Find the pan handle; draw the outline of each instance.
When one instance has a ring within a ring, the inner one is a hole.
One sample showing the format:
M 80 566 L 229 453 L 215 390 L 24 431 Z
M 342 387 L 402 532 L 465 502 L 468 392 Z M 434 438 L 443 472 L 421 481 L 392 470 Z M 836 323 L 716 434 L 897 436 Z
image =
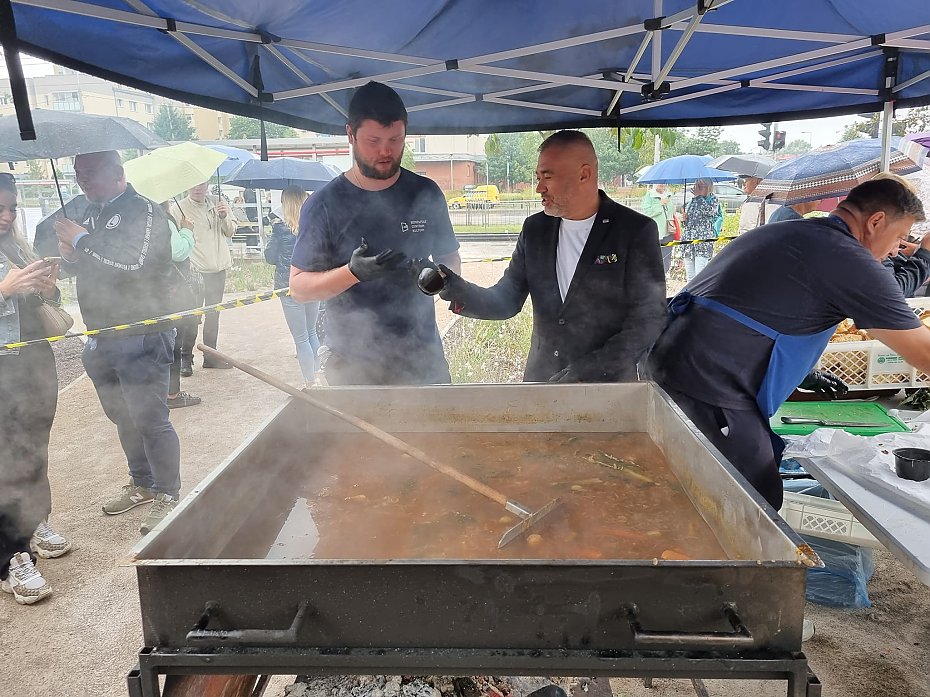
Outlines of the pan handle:
M 698 632 L 656 631 L 643 629 L 639 621 L 639 608 L 634 604 L 624 606 L 623 611 L 633 633 L 634 645 L 637 648 L 651 647 L 660 645 L 666 647 L 670 645 L 707 648 L 751 647 L 755 641 L 749 630 L 744 626 L 737 613 L 737 609 L 735 603 L 726 603 L 723 607 L 723 614 L 733 628 L 733 632 Z
M 311 613 L 308 603 L 302 603 L 298 608 L 289 629 L 246 629 L 216 630 L 206 629 L 210 619 L 218 613 L 220 608 L 217 603 L 211 602 L 206 605 L 203 614 L 194 627 L 187 633 L 186 638 L 189 643 L 213 646 L 252 646 L 256 645 L 269 646 L 292 646 L 297 643 L 298 635 L 305 619 Z

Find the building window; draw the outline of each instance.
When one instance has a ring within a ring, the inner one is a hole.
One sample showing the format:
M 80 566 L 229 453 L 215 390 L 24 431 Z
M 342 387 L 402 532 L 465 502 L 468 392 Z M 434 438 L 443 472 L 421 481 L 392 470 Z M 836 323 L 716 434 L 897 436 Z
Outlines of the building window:
M 426 153 L 426 137 L 418 137 L 414 139 L 413 148 L 413 153 Z
M 0 105 L 6 105 L 10 104 L 12 100 L 10 95 L 6 94 L 0 94 Z
M 117 99 L 117 107 L 119 108 L 123 108 L 124 106 L 124 101 L 121 99 Z
M 52 96 L 52 109 L 64 111 L 82 111 L 82 106 L 79 92 L 54 92 Z
M 145 112 L 149 114 L 153 114 L 153 109 L 152 104 L 148 103 L 147 103 L 143 106 L 145 106 Z
M 130 101 L 129 104 L 129 110 L 133 112 L 137 111 L 138 104 L 134 101 Z

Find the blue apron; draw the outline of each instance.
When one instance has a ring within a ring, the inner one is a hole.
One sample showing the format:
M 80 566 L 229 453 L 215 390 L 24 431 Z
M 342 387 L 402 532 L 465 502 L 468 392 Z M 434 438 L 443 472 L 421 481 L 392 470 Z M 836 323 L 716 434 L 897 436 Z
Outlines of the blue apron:
M 767 369 L 756 397 L 756 403 L 766 419 L 770 418 L 798 386 L 813 368 L 827 346 L 836 326 L 817 333 L 805 335 L 794 335 L 782 334 L 734 309 L 717 301 L 682 291 L 669 302 L 670 319 L 682 315 L 692 303 L 724 315 L 774 341 Z

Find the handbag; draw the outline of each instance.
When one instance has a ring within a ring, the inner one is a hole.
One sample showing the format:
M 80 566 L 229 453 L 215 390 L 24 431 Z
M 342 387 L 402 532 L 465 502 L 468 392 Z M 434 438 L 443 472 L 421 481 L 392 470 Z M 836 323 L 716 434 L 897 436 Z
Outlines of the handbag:
M 45 338 L 61 336 L 65 335 L 74 323 L 73 317 L 61 307 L 60 303 L 45 298 L 37 293 L 36 295 L 40 301 L 36 309 L 38 317 L 43 328 Z
M 44 338 L 56 337 L 65 335 L 74 323 L 73 317 L 61 307 L 61 303 L 44 297 L 38 291 L 32 291 L 36 302 L 34 306 L 37 316 L 43 328 Z M 17 264 L 10 259 L 11 264 L 19 269 L 24 267 Z

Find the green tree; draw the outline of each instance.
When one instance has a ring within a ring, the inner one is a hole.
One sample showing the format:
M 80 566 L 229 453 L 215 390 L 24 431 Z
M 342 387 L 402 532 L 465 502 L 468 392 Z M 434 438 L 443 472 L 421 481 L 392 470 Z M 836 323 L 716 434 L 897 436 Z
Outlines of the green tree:
M 189 141 L 195 137 L 195 131 L 186 115 L 173 105 L 163 105 L 159 109 L 152 123 L 152 130 L 161 138 L 172 141 Z
M 638 167 L 639 159 L 639 154 L 630 141 L 618 147 L 616 129 L 601 128 L 583 130 L 591 139 L 598 157 L 599 171 L 599 179 L 601 183 L 613 182 L 623 176 L 631 176 Z
M 664 149 L 662 153 L 663 159 L 681 155 L 709 155 L 714 156 L 736 154 L 740 152 L 739 144 L 732 140 L 719 140 L 723 129 L 717 125 L 710 127 L 700 127 L 695 130 L 682 133 L 671 147 Z
M 261 129 L 259 120 L 241 116 L 233 116 L 230 120 L 230 128 L 228 136 L 229 139 L 256 139 L 260 138 Z M 265 124 L 266 136 L 269 138 L 292 138 L 297 136 L 296 130 L 289 126 L 266 122 Z
M 47 171 L 45 167 L 45 161 L 35 160 L 29 160 L 27 164 L 29 179 L 38 180 L 46 179 L 47 175 Z
M 881 113 L 874 113 L 856 122 L 845 127 L 841 135 L 841 141 L 848 141 L 860 138 L 875 138 L 879 137 L 880 131 L 881 117 Z M 892 121 L 892 134 L 898 136 L 903 136 L 908 132 L 906 120 L 902 119 Z
M 786 144 L 782 152 L 789 154 L 799 155 L 807 153 L 811 150 L 811 146 L 808 140 L 804 139 L 794 139 Z
M 535 170 L 537 157 L 537 149 L 542 140 L 542 135 L 538 132 L 496 134 L 495 142 L 489 147 L 486 142 L 487 168 L 489 180 L 501 186 L 508 186 L 508 172 L 511 188 L 514 183 L 527 182 L 532 182 Z
M 411 149 L 405 145 L 403 154 L 401 162 L 401 166 L 409 171 L 416 172 L 416 166 L 414 158 Z

